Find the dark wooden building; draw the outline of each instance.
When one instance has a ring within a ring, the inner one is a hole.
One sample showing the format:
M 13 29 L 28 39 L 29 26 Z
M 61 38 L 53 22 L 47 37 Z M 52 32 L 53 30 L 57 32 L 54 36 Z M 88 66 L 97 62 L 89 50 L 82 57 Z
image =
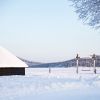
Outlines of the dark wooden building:
M 10 68 L 12 67 L 6 68 L 7 67 L 3 68 L 0 68 L 0 76 L 9 75 L 25 75 L 25 68 L 16 68 L 18 67 L 14 68 Z
M 25 75 L 25 68 L 29 66 L 25 65 L 27 64 L 25 63 L 18 58 L 10 52 L 7 50 L 1 47 L 0 48 L 0 76 L 9 75 Z

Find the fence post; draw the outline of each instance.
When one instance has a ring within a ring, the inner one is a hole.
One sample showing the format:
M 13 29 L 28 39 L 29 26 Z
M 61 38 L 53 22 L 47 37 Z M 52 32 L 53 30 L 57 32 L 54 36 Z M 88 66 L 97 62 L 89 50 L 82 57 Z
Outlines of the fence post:
M 96 56 L 97 55 L 93 54 L 92 58 L 93 60 L 93 64 L 94 72 L 96 75 Z
M 51 68 L 49 66 L 49 73 L 51 73 Z
M 78 54 L 77 53 L 76 60 L 76 67 L 77 67 L 76 72 L 78 75 L 78 70 L 79 62 L 79 58 L 80 58 Z

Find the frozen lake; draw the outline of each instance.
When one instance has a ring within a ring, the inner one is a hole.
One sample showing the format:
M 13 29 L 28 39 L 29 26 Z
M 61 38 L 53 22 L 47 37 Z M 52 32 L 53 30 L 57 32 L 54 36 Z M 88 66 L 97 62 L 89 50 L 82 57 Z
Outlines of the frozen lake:
M 94 74 L 93 72 L 93 68 L 85 69 L 88 71 L 83 71 L 82 72 L 83 68 L 80 68 L 79 70 L 79 74 L 76 74 L 76 68 L 51 68 L 51 73 L 49 73 L 49 69 L 47 68 L 26 68 L 26 75 L 24 76 L 0 76 L 0 100 L 100 100 L 100 76 L 99 72 L 100 70 L 98 67 L 97 70 L 98 74 Z

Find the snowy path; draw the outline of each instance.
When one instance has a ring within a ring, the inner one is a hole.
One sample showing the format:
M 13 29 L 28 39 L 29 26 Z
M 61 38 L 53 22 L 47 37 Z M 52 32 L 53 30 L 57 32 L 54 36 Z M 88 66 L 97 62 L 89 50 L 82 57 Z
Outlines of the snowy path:
M 46 71 L 49 69 L 41 69 L 34 69 L 34 72 L 33 69 L 27 69 L 26 72 L 26 76 L 1 76 L 0 79 L 0 100 L 100 100 L 100 74 L 82 74 L 68 73 L 67 74 L 63 72 L 66 72 L 65 69 L 54 69 L 50 74 Z M 42 72 L 40 71 L 42 70 Z

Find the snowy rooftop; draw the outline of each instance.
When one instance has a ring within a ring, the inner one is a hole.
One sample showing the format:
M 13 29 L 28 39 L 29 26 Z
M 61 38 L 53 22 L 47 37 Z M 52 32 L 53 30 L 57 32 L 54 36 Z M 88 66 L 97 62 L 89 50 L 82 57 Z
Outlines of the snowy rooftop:
M 2 47 L 0 47 L 0 67 L 28 67 L 27 64 L 26 64 L 14 55 L 10 52 L 4 48 Z

